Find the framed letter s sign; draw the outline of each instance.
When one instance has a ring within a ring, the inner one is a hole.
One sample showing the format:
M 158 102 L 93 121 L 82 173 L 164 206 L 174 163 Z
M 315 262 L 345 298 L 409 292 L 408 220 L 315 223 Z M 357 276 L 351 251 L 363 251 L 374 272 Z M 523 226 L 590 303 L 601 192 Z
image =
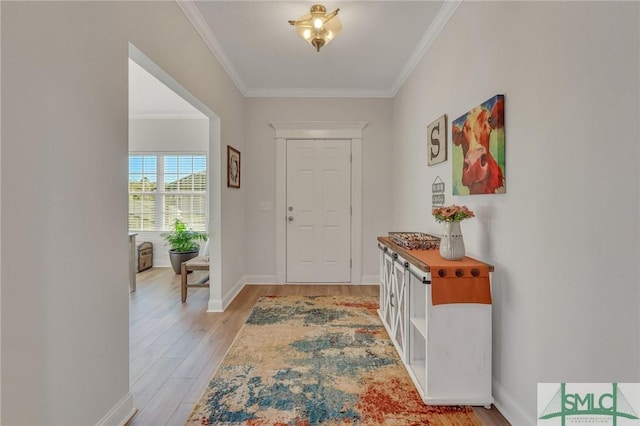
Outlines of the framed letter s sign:
M 427 131 L 427 164 L 430 166 L 443 162 L 447 160 L 447 151 L 448 147 L 447 138 L 447 119 L 446 114 L 440 117 L 429 125 Z

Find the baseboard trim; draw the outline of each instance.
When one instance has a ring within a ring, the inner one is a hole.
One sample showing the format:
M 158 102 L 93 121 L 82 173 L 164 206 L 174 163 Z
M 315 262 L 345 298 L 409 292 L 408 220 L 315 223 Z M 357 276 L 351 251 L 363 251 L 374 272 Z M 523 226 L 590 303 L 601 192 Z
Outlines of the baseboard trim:
M 362 278 L 361 283 L 364 285 L 379 285 L 380 281 L 379 280 L 379 276 L 377 275 L 368 275 L 370 276 L 363 275 Z
M 246 282 L 246 276 L 242 276 L 235 284 L 227 294 L 223 295 L 222 302 L 222 310 L 224 311 L 230 304 L 244 287 Z
M 244 277 L 245 283 L 245 285 L 254 284 L 275 284 L 277 283 L 276 276 L 274 275 L 248 275 Z
M 137 412 L 133 405 L 133 394 L 129 391 L 115 406 L 111 408 L 107 414 L 100 420 L 96 424 L 96 426 L 108 426 L 117 425 L 122 426 L 126 425 Z
M 494 404 L 503 416 L 513 425 L 532 425 L 537 424 L 536 419 L 529 416 L 524 409 L 511 398 L 504 388 L 498 384 L 494 379 L 492 382 L 493 388 Z
M 248 282 L 259 284 L 270 284 L 275 283 L 275 276 L 248 276 L 244 275 L 238 280 L 229 292 L 220 299 L 210 300 L 208 306 L 207 312 L 223 312 L 231 303 Z
M 224 311 L 223 304 L 221 299 L 215 299 L 211 300 L 210 298 L 208 305 L 208 307 L 207 312 L 216 313 L 222 312 Z
M 243 278 L 245 281 L 245 285 L 260 285 L 264 284 L 271 285 L 275 284 L 282 285 L 287 284 L 277 282 L 276 275 L 248 275 Z M 376 275 L 371 275 L 369 276 L 363 276 L 361 282 L 362 283 L 352 283 L 352 285 L 379 285 L 379 277 Z M 325 283 L 328 285 L 334 285 L 334 283 Z

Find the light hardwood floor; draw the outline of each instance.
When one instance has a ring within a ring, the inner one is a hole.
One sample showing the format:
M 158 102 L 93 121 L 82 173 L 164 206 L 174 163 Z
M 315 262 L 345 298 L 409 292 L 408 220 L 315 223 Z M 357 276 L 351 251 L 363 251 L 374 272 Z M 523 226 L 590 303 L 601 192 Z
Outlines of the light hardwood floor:
M 138 426 L 182 425 L 242 326 L 260 295 L 378 295 L 378 286 L 310 285 L 247 285 L 223 313 L 206 313 L 209 289 L 205 288 L 189 289 L 186 304 L 180 303 L 180 276 L 174 274 L 171 268 L 154 268 L 137 274 L 137 291 L 130 294 L 130 383 L 134 398 L 134 404 L 138 412 L 129 424 Z M 496 409 L 474 408 L 485 425 L 510 425 Z M 195 272 L 189 276 L 190 283 L 202 276 L 203 272 Z

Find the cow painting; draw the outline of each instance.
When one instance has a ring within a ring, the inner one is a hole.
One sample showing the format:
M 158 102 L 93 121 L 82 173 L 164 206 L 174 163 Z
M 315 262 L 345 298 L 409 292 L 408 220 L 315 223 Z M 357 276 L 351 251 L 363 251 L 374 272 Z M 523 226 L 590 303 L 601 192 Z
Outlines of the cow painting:
M 453 153 L 453 195 L 488 194 L 505 193 L 505 144 L 504 121 L 504 95 L 497 95 L 473 109 L 452 122 Z

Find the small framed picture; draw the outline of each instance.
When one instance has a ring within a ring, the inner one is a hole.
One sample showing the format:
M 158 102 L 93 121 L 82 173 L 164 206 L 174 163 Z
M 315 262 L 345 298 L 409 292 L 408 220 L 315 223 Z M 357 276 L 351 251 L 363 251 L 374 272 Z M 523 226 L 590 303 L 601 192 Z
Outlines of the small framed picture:
M 240 188 L 241 178 L 241 153 L 237 150 L 230 146 L 227 146 L 227 187 L 234 188 Z
M 447 160 L 447 118 L 446 114 L 440 117 L 429 125 L 427 131 L 427 162 L 428 166 L 434 165 L 443 162 Z

